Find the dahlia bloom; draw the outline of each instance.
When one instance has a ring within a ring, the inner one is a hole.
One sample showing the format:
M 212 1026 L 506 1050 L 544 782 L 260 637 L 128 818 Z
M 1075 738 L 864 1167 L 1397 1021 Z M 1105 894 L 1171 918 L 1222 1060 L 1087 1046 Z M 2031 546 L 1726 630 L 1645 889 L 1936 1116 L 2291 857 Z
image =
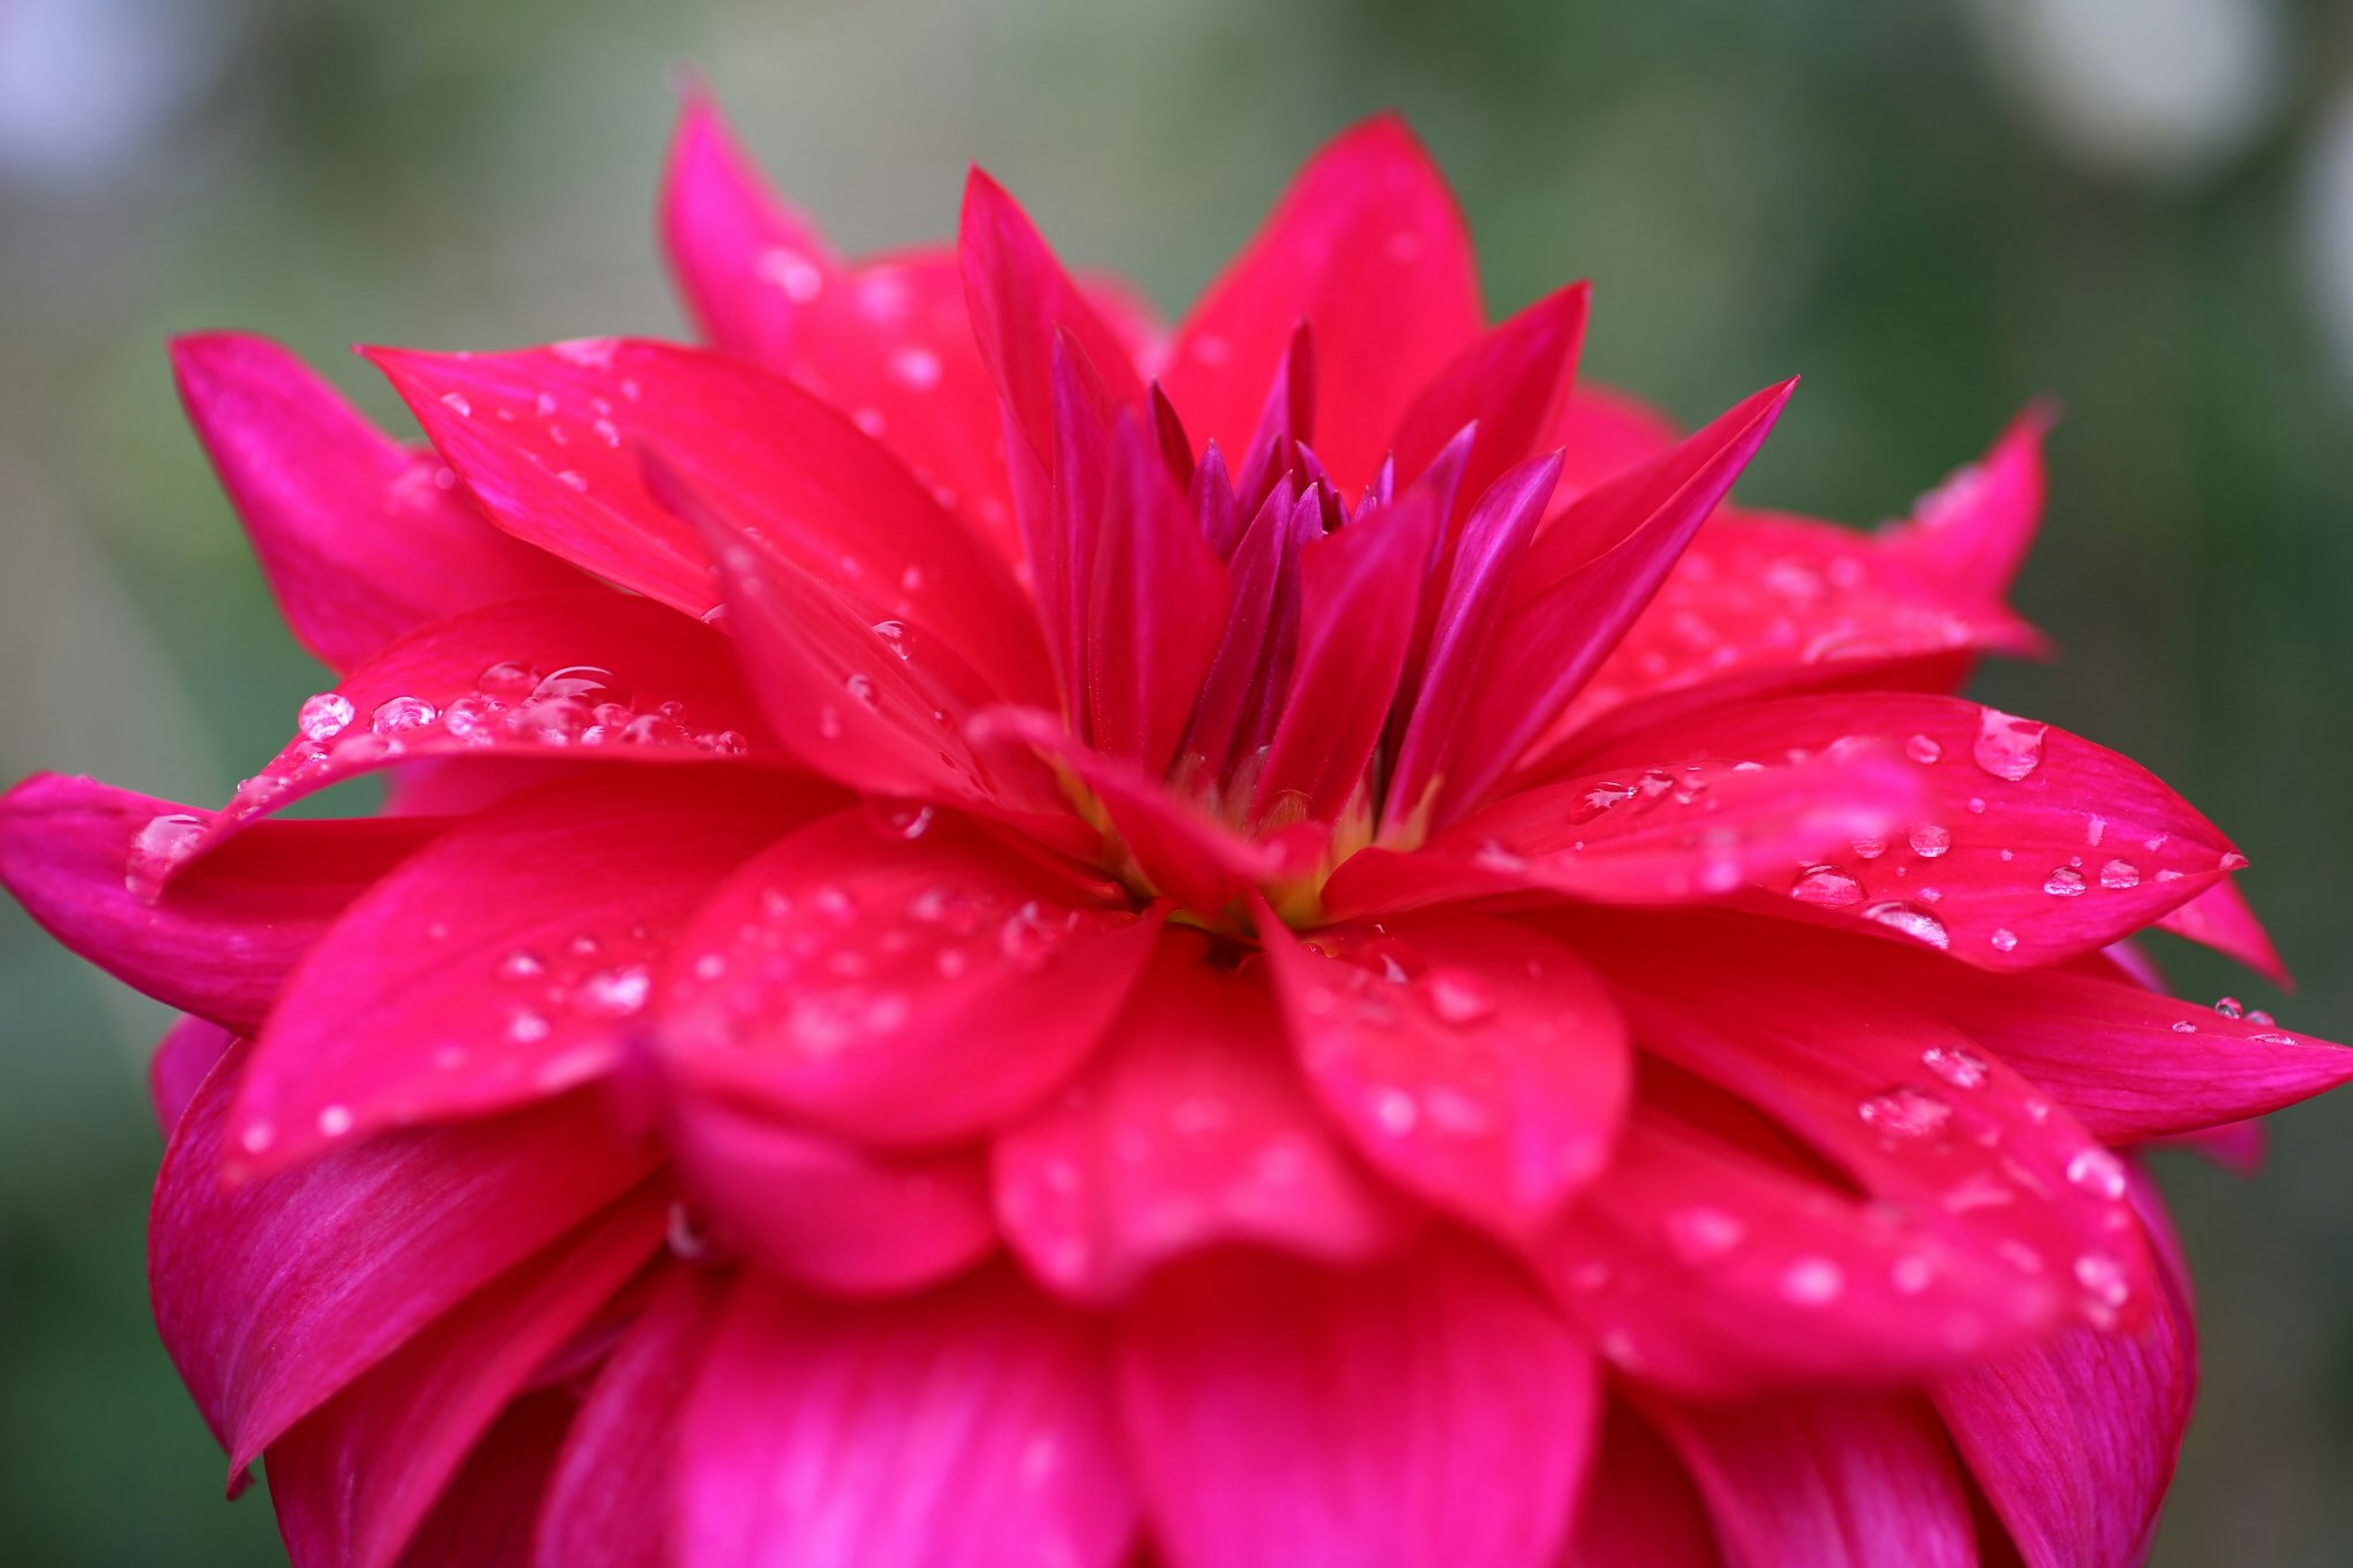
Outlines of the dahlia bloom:
M 386 438 L 279 348 L 228 334 L 174 345 L 186 405 L 299 638 L 336 672 L 284 748 L 216 811 L 43 775 L 0 801 L 0 877 L 61 942 L 186 1015 L 159 1047 L 152 1282 L 162 1338 L 242 1480 L 259 1459 L 296 1563 L 1087 1567 L 2121 1564 L 2144 1552 L 2193 1396 L 2195 1343 L 2181 1262 L 2133 1146 L 2194 1134 L 2243 1152 L 2246 1120 L 2353 1077 L 2353 1056 L 2239 1009 L 2170 999 L 2126 939 L 2160 925 L 2278 973 L 2222 834 L 2155 777 L 2094 742 L 1950 695 L 1978 656 L 2040 646 L 2003 598 L 2042 508 L 2041 417 L 2031 413 L 1904 521 L 1870 535 L 1725 500 L 1792 389 L 1770 386 L 1688 436 L 1621 395 L 1574 384 L 1584 287 L 1488 324 L 1457 207 L 1404 127 L 1376 120 L 1324 150 L 1180 326 L 1166 331 L 1116 284 L 1073 276 L 997 184 L 973 174 L 955 245 L 853 261 L 761 185 L 699 102 L 676 139 L 662 232 L 708 348 L 600 338 L 499 354 L 367 351 L 421 422 L 430 450 Z M 392 779 L 381 816 L 288 819 L 288 802 L 377 769 Z

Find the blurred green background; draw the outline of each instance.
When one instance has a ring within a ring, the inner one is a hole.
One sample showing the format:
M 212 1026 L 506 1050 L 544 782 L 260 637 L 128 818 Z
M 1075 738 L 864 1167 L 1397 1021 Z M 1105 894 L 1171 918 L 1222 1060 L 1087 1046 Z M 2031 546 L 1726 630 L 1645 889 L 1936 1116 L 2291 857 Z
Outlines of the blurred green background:
M 55 767 L 207 803 L 275 748 L 321 674 L 290 642 L 174 404 L 162 344 L 176 330 L 239 325 L 289 340 L 389 417 L 349 342 L 490 347 L 597 331 L 678 332 L 649 225 L 679 67 L 704 71 L 775 178 L 856 249 L 946 233 L 968 158 L 1005 178 L 1074 262 L 1125 268 L 1174 312 L 1246 233 L 1299 157 L 1354 116 L 1404 107 L 1459 183 L 1498 314 L 1575 275 L 1597 284 L 1587 367 L 1694 419 L 1792 370 L 1808 379 L 1744 494 L 1857 523 L 1897 513 L 2040 391 L 2061 399 L 2046 536 L 2019 596 L 2066 650 L 2059 666 L 1989 670 L 1985 695 L 2113 743 L 2153 766 L 2233 832 L 2254 863 L 2244 878 L 2305 984 L 2287 1000 L 2176 942 L 2160 954 L 2189 995 L 2233 992 L 2311 1032 L 2353 1039 L 2346 891 L 2353 883 L 2353 13 L 2285 0 L 1662 0 L 1641 5 L 1399 0 L 1006 0 L 619 4 L 612 0 L 0 0 L 0 776 Z M 142 1211 L 157 1146 L 139 1079 L 161 1012 L 53 952 L 13 906 L 0 910 L 0 1557 L 20 1563 L 259 1563 L 281 1560 L 264 1502 L 218 1502 L 219 1459 L 152 1337 L 142 1291 Z M 2183 1159 L 2163 1163 L 2203 1291 L 2206 1389 L 2157 1560 L 2176 1568 L 2345 1563 L 2353 1542 L 2353 1096 L 2277 1117 L 2271 1170 L 2252 1186 Z

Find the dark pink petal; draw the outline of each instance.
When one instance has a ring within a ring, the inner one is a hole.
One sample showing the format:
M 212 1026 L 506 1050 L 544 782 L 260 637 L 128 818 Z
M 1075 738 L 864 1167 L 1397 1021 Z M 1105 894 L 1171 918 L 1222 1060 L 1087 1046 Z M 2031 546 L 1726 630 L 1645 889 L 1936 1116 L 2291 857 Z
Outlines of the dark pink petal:
M 649 1187 L 629 1196 L 496 1279 L 427 1328 L 270 1445 L 267 1461 L 272 1496 L 291 1553 L 298 1562 L 384 1568 L 395 1563 L 471 1448 L 542 1362 L 609 1299 L 661 1244 L 666 1195 Z
M 898 824 L 854 810 L 815 823 L 744 864 L 709 900 L 679 941 L 662 983 L 659 1029 L 667 1065 L 685 1081 L 867 1140 L 919 1142 L 965 1135 L 1026 1107 L 1067 1075 L 1093 1047 L 1146 965 L 1161 914 L 1135 915 L 1113 887 L 1084 879 L 987 835 L 963 818 L 920 808 Z
M 977 1148 L 898 1155 L 806 1130 L 713 1095 L 687 1091 L 673 1094 L 666 1114 L 665 1137 L 693 1204 L 694 1227 L 725 1253 L 739 1255 L 782 1277 L 828 1292 L 850 1295 L 894 1294 L 927 1286 L 974 1263 L 997 1244 L 986 1166 Z
M 1005 1271 L 993 1271 L 941 1290 L 892 1302 L 833 1307 L 793 1294 L 746 1272 L 735 1281 L 679 1429 L 680 1560 L 705 1568 L 1017 1568 L 1047 1562 L 1076 1568 L 1115 1568 L 1130 1548 L 1136 1517 L 1096 1335 L 1088 1321 L 1050 1305 Z
M 403 1568 L 528 1568 L 533 1560 L 533 1521 L 577 1404 L 568 1390 L 554 1388 L 535 1391 L 512 1401 L 471 1451 L 417 1528 L 400 1561 Z
M 2138 1563 L 2145 1559 L 2193 1404 L 2198 1378 L 2195 1334 L 2187 1280 L 2168 1266 L 2154 1310 L 2136 1331 L 2104 1333 L 2079 1327 L 2053 1340 L 1945 1373 L 1929 1389 L 1953 1440 L 2016 1544 L 2027 1568 L 2075 1568 L 2079 1565 Z M 2158 1200 L 2145 1178 L 2135 1178 L 2135 1200 L 2155 1231 L 2165 1226 Z M 2168 1237 L 2160 1237 L 2158 1257 L 2173 1262 Z
M 2232 1174 L 2251 1178 L 2261 1173 L 2266 1161 L 2268 1138 L 2263 1121 L 2252 1119 L 2223 1123 L 2190 1133 L 2178 1134 L 2149 1141 L 2149 1146 L 2183 1148 L 2195 1152 Z
M 144 837 L 132 872 L 144 889 L 158 885 L 243 826 L 298 798 L 389 764 L 438 760 L 695 763 L 774 747 L 754 701 L 738 676 L 728 638 L 647 599 L 601 593 L 580 593 L 513 600 L 461 614 L 412 633 L 346 675 L 336 689 L 305 705 L 293 739 L 215 818 L 189 826 L 169 818 Z
M 577 1098 L 498 1121 L 385 1135 L 329 1154 L 303 1168 L 231 1185 L 222 1179 L 228 1108 L 246 1054 L 241 1047 L 224 1058 L 185 1113 L 166 1151 L 151 1215 L 149 1268 L 159 1333 L 193 1396 L 231 1456 L 232 1475 L 294 1424 L 482 1285 L 629 1189 L 652 1168 L 653 1155 L 618 1141 L 597 1107 Z
M 232 1031 L 195 1016 L 183 1016 L 167 1030 L 151 1056 L 148 1070 L 150 1096 L 161 1133 L 167 1141 L 203 1083 L 238 1038 Z
M 1297 656 L 1255 798 L 1258 816 L 1277 822 L 1334 819 L 1356 794 L 1390 707 L 1413 636 L 1424 575 L 1446 503 L 1427 489 L 1419 489 L 1305 547 L 1300 554 L 1300 626 Z
M 1565 458 L 1560 497 L 1564 502 L 1672 449 L 1683 436 L 1678 426 L 1663 413 L 1624 392 L 1582 381 L 1573 387 L 1539 447 L 1561 448 Z
M 779 376 L 720 354 L 639 340 L 600 340 L 501 354 L 445 355 L 379 349 L 372 353 L 438 447 L 501 526 L 621 584 L 701 616 L 719 603 L 704 540 L 648 488 L 647 454 L 655 454 L 684 487 L 797 566 L 870 609 L 869 622 L 893 620 L 947 645 L 1008 698 L 1037 697 L 1050 689 L 1029 607 L 1003 558 L 957 521 L 893 455 L 843 414 Z
M 442 822 L 421 818 L 268 823 L 194 866 L 156 898 L 131 886 L 142 845 L 184 830 L 201 832 L 215 816 L 79 778 L 42 773 L 0 795 L 0 881 L 58 942 L 125 983 L 167 1004 L 241 1032 L 258 1029 L 299 960 L 353 898 L 441 829 Z
M 1377 1269 L 1329 1270 L 1240 1251 L 1214 1254 L 1163 1274 L 1123 1321 L 1119 1384 L 1155 1541 L 1174 1568 L 1548 1568 L 1561 1546 L 1600 1415 L 1600 1392 L 1591 1359 L 1516 1279 L 1482 1254 L 1448 1245 Z
M 1297 499 L 1288 476 L 1279 481 L 1235 543 L 1229 561 L 1228 611 L 1220 639 L 1202 681 L 1181 752 L 1180 767 L 1206 779 L 1219 778 L 1247 719 L 1265 699 L 1266 687 L 1272 681 L 1276 636 L 1283 615 L 1283 589 L 1296 578 L 1298 552 L 1305 531 L 1292 525 Z
M 523 795 L 468 819 L 385 878 L 352 906 L 305 959 L 255 1045 L 231 1125 L 232 1164 L 258 1171 L 301 1162 L 333 1142 L 393 1126 L 491 1112 L 563 1094 L 613 1069 L 655 995 L 654 980 L 671 941 L 715 886 L 753 853 L 841 799 L 820 784 L 717 769 L 702 775 L 585 779 Z
M 2284 987 L 2292 984 L 2287 969 L 2248 900 L 2234 880 L 2225 879 L 2212 883 L 2200 894 L 2167 912 L 2155 922 L 2158 928 L 2220 951 Z
M 1510 794 L 1440 833 L 1416 853 L 1367 848 L 1339 866 L 1323 891 L 1324 911 L 1334 919 L 1383 913 L 1494 894 L 1540 889 L 1599 902 L 1665 905 L 1718 899 L 1862 837 L 1892 832 L 1916 806 L 1920 790 L 1905 764 L 1867 745 L 1800 761 L 1721 756 L 1692 761 L 1696 743 L 1677 737 L 1650 764 L 1627 766 Z
M 1141 424 L 1123 417 L 1114 437 L 1102 517 L 1096 531 L 1092 584 L 1085 627 L 1085 696 L 1092 745 L 1107 755 L 1133 760 L 1150 774 L 1167 771 L 1228 620 L 1229 578 Z
M 1721 1568 L 1722 1561 L 1707 1510 L 1685 1468 L 1656 1434 L 1621 1399 L 1609 1401 L 1599 1447 L 1561 1568 Z
M 1991 595 L 1948 577 L 1869 535 L 1803 518 L 1724 510 L 1701 529 L 1656 595 L 1537 749 L 1559 758 L 1590 752 L 1616 737 L 1703 709 L 1797 690 L 1876 688 L 1949 689 L 1980 653 L 2031 655 L 2044 651 L 2041 636 Z
M 1178 331 L 1163 380 L 1196 438 L 1240 451 L 1296 325 L 1304 319 L 1314 333 L 1322 387 L 1317 450 L 1343 490 L 1352 494 L 1374 477 L 1390 437 L 1416 395 L 1472 341 L 1482 326 L 1476 272 L 1468 233 L 1441 176 L 1400 118 L 1386 115 L 1362 123 L 1326 146 L 1301 171 L 1250 245 L 1195 306 Z
M 1539 451 L 1570 391 L 1589 307 L 1590 285 L 1580 281 L 1536 301 L 1466 349 L 1417 396 L 1398 426 L 1394 442 L 1398 479 L 1409 483 L 1467 426 L 1477 424 L 1477 434 L 1461 484 L 1461 496 L 1474 501 L 1505 471 Z
M 597 1375 L 571 1428 L 538 1513 L 534 1563 L 541 1568 L 670 1568 L 677 1419 L 698 1373 L 725 1277 L 696 1268 L 672 1268 L 661 1275 L 649 1303 Z
M 1694 1476 L 1729 1562 L 1753 1568 L 1978 1568 L 1976 1533 L 1967 1494 L 1945 1435 L 1924 1402 L 1907 1396 L 1788 1399 L 1749 1405 L 1646 1406 Z
M 1821 694 L 1715 710 L 1674 727 L 1679 741 L 1705 755 L 1773 761 L 1862 739 L 1901 751 L 1920 791 L 1915 810 L 1894 833 L 1862 837 L 1846 849 L 1790 871 L 1778 900 L 1759 892 L 1757 907 L 1841 924 L 1862 921 L 1914 938 L 1985 969 L 2015 970 L 2043 966 L 2096 951 L 2191 899 L 2243 862 L 2218 829 L 2152 774 L 2129 760 L 2058 729 L 1947 697 L 1895 693 Z M 1635 737 L 1579 765 L 1634 762 L 1656 753 L 1656 741 Z
M 174 374 L 191 421 L 246 529 L 296 639 L 329 666 L 347 669 L 409 631 L 444 616 L 519 595 L 586 585 L 562 563 L 491 527 L 461 494 L 437 482 L 441 465 L 389 439 L 289 352 L 265 340 L 236 332 L 178 337 L 172 345 Z
M 1319 1097 L 1369 1161 L 1411 1192 L 1478 1225 L 1513 1236 L 1532 1230 L 1603 1167 L 1627 1105 L 1631 1074 L 1625 1024 L 1600 981 L 1567 947 L 1526 927 L 1478 916 L 1434 914 L 1317 931 L 1298 941 L 1271 921 L 1260 922 L 1268 965 L 1297 1058 Z
M 1510 679 L 1499 676 L 1473 699 L 1461 726 L 1454 773 L 1444 782 L 1434 819 L 1441 825 L 1479 804 L 1523 757 L 1583 686 L 1650 600 L 1695 532 L 1761 445 L 1796 384 L 1788 381 L 1754 395 L 1668 453 L 1580 497 L 1537 535 L 1503 599 L 1496 645 L 1512 649 Z
M 815 223 L 768 190 L 731 137 L 715 104 L 699 91 L 689 91 L 673 134 L 660 201 L 660 224 L 665 252 L 695 322 L 713 345 L 775 369 L 786 369 L 828 289 L 840 287 L 842 270 Z
M 1033 1274 L 1060 1293 L 1088 1301 L 1118 1298 L 1161 1261 L 1224 1241 L 1256 1241 L 1335 1261 L 1361 1261 L 1396 1244 L 1409 1223 L 1403 1209 L 1336 1140 L 1287 1058 L 1279 1018 L 1262 980 L 1211 965 L 1200 937 L 1172 931 L 1099 1057 L 1045 1106 L 998 1135 L 993 1157 L 997 1206 L 1011 1244 Z
M 1040 462 L 1050 461 L 1054 451 L 1053 364 L 1058 337 L 1068 336 L 1097 378 L 1110 408 L 1145 406 L 1145 392 L 1124 343 L 1108 328 L 1019 205 L 987 174 L 975 167 L 969 174 L 965 193 L 958 247 L 973 330 L 1008 412 Z
M 2023 411 L 1979 462 L 1965 467 L 1919 502 L 1910 521 L 1885 534 L 1885 545 L 1960 588 L 1991 598 L 2005 593 L 2031 547 L 2043 509 L 2044 479 L 2042 444 L 2055 418 L 2052 409 L 2039 404 Z

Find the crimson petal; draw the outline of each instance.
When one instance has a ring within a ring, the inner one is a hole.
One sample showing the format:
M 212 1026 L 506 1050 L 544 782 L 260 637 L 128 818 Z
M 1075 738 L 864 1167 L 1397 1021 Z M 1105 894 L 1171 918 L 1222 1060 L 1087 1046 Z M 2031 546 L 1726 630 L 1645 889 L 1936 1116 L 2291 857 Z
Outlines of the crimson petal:
M 1687 1470 L 1656 1434 L 1621 1399 L 1609 1400 L 1597 1456 L 1561 1568 L 1722 1568 L 1723 1562 L 1706 1510 Z
M 2165 913 L 2155 923 L 2160 928 L 2227 954 L 2284 988 L 2293 985 L 2284 963 L 2246 898 L 2234 880 L 2225 879 L 2210 884 L 2203 892 Z
M 1398 480 L 1410 483 L 1466 426 L 1477 425 L 1477 436 L 1463 475 L 1461 495 L 1475 500 L 1504 473 L 1538 450 L 1574 378 L 1589 307 L 1590 285 L 1579 281 L 1536 301 L 1466 349 L 1418 395 L 1399 424 L 1394 444 Z

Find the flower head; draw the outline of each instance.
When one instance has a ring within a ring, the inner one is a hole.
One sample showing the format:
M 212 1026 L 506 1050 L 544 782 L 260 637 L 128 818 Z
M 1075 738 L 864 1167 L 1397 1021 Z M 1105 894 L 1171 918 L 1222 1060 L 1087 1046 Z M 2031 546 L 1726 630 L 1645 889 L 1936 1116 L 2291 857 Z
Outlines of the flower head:
M 240 1475 L 259 1458 L 299 1563 L 499 1561 L 638 1564 L 1299 1564 L 1966 1563 L 2135 1562 L 2169 1475 L 2195 1373 L 2186 1284 L 2135 1144 L 2221 1130 L 2353 1076 L 2337 1047 L 2164 995 L 2126 939 L 2161 925 L 2277 971 L 2222 834 L 2153 776 L 2086 740 L 1947 695 L 1979 656 L 2041 647 L 2003 599 L 2041 510 L 2042 417 L 2031 413 L 1902 522 L 1869 535 L 1725 500 L 1792 390 L 1770 386 L 1688 436 L 1627 397 L 1576 384 L 1582 284 L 1489 325 L 1458 209 L 1404 126 L 1377 119 L 1328 146 L 1173 332 L 1115 284 L 1072 276 L 1001 187 L 975 173 L 955 246 L 854 261 L 763 190 L 699 101 L 675 145 L 663 233 L 709 349 L 604 338 L 498 354 L 371 350 L 432 445 L 388 440 L 278 348 L 229 334 L 174 345 L 186 404 L 301 641 L 337 671 L 281 751 L 216 812 L 43 776 L 0 801 L 0 877 L 66 944 L 189 1015 L 160 1047 L 153 1286 L 164 1340 Z M 281 805 L 369 771 L 392 772 L 385 816 L 294 821 Z

